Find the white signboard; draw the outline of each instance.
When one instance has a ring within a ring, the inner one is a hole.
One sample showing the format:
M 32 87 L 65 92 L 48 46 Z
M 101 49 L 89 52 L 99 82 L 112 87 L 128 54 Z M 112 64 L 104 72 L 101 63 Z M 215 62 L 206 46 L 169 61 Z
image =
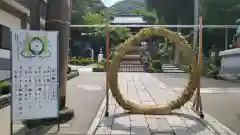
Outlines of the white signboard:
M 48 118 L 58 117 L 58 100 L 59 88 L 58 84 L 59 80 L 58 63 L 58 32 L 33 31 L 21 30 L 12 30 L 12 50 L 11 54 L 12 62 L 12 119 L 13 121 L 33 119 Z

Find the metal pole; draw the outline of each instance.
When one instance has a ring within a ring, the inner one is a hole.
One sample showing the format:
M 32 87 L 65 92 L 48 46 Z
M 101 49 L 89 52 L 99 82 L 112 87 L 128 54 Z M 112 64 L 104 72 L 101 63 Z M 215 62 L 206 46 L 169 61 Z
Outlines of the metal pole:
M 229 49 L 228 48 L 228 28 L 225 28 L 225 50 Z
M 137 28 L 135 27 L 140 28 L 138 27 L 147 28 L 162 28 L 160 27 L 169 28 L 192 28 L 196 27 L 198 30 L 199 25 L 111 25 L 109 24 L 108 26 L 113 28 L 116 27 L 114 28 L 119 27 L 124 27 Z M 222 28 L 220 29 L 229 28 L 237 28 L 237 25 L 203 25 L 203 28 Z M 107 26 L 105 25 L 70 25 L 71 28 L 86 28 L 93 27 L 104 28 Z
M 199 20 L 199 0 L 194 0 L 194 25 L 199 25 L 198 18 Z M 193 50 L 196 50 L 197 49 L 198 41 L 198 28 L 196 27 L 194 27 L 194 33 L 193 46 Z
M 109 56 L 110 50 L 109 46 L 110 47 L 109 27 L 107 23 L 106 28 L 106 60 L 107 58 L 106 65 L 106 104 L 105 117 L 108 117 L 109 115 L 109 87 L 108 82 L 109 82 L 108 80 L 109 73 L 109 69 L 110 63 L 109 62 L 110 54 Z

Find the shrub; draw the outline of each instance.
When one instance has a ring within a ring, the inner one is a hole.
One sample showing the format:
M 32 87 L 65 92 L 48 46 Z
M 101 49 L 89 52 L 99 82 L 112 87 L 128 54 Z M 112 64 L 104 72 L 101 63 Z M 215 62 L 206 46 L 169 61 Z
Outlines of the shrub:
M 11 84 L 8 82 L 4 82 L 0 83 L 0 94 L 6 95 L 4 94 L 9 94 L 11 90 L 11 86 L 10 88 Z
M 106 59 L 102 59 L 104 60 L 97 62 L 97 67 L 100 68 L 105 68 L 107 60 L 106 62 Z M 109 60 L 109 64 L 111 64 L 111 60 Z
M 85 58 L 77 57 L 79 58 L 74 57 L 70 60 L 70 64 L 77 65 L 86 65 L 94 63 L 94 60 L 91 58 Z
M 152 60 L 151 64 L 152 62 L 151 66 L 153 69 L 158 70 L 162 70 L 162 65 L 160 61 L 161 60 Z
M 155 73 L 157 71 L 153 68 L 147 68 L 147 72 L 150 73 Z

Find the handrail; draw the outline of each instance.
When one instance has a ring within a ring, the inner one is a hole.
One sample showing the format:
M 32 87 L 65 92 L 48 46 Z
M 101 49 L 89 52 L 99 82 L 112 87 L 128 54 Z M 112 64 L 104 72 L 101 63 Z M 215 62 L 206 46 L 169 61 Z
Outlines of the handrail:
M 148 27 L 157 28 L 161 27 L 170 28 L 193 28 L 197 27 L 198 29 L 199 25 L 133 25 L 135 24 L 129 25 L 113 25 L 109 24 L 108 27 Z M 237 28 L 237 25 L 204 25 L 201 27 L 206 28 Z M 94 25 L 70 25 L 71 28 L 80 28 L 95 27 L 100 27 L 100 28 L 108 26 L 105 24 L 96 24 Z

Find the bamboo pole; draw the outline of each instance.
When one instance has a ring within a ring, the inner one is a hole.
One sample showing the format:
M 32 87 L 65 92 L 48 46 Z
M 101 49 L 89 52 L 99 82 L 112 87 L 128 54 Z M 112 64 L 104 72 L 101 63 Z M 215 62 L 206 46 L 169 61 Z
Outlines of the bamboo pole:
M 201 85 L 201 76 L 198 81 L 197 92 L 196 90 L 196 95 L 193 105 L 193 110 L 197 112 L 200 116 L 202 119 L 204 116 L 204 115 L 202 111 L 202 103 L 200 91 Z M 203 61 L 202 43 L 202 32 L 203 26 L 202 28 L 203 24 L 202 26 L 203 22 L 202 21 L 202 16 L 200 16 L 199 19 L 199 46 L 198 61 L 198 69 L 200 74 L 201 74 Z

